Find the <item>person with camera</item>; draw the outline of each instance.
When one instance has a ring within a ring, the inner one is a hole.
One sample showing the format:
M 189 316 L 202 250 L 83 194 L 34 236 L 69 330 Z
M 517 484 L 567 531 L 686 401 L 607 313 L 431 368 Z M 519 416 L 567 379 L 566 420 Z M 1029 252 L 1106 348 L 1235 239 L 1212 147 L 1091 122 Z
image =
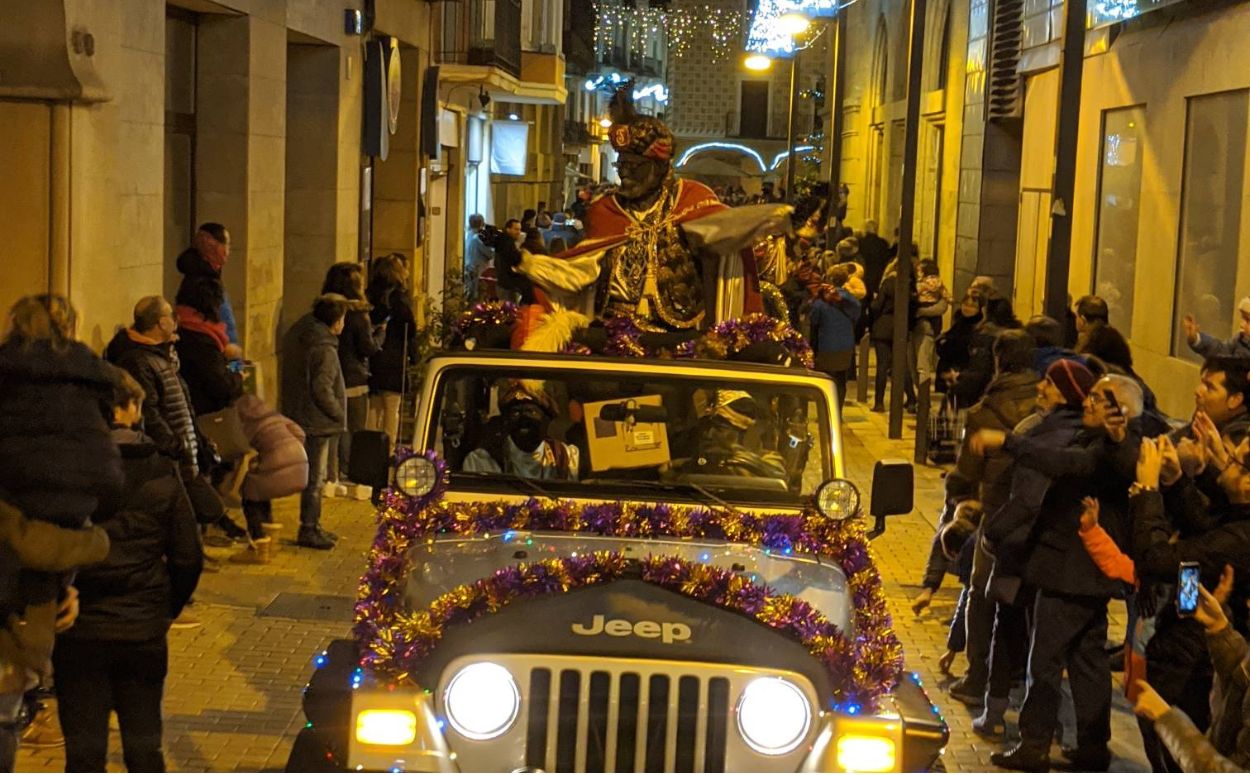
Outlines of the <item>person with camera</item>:
M 1199 412 L 1192 425 L 1201 445 L 1183 454 L 1166 437 L 1143 441 L 1131 498 L 1135 568 L 1143 587 L 1176 584 L 1181 563 L 1196 563 L 1202 582 L 1214 588 L 1226 565 L 1250 571 L 1250 441 L 1244 439 L 1237 447 L 1219 433 L 1210 418 Z M 1146 646 L 1146 680 L 1160 698 L 1183 711 L 1199 729 L 1206 729 L 1212 723 L 1208 699 L 1214 676 L 1201 623 L 1180 611 L 1173 598 L 1157 614 L 1154 634 Z M 1155 771 L 1175 771 L 1178 766 L 1148 718 L 1140 724 L 1147 755 Z M 1201 477 L 1210 468 L 1228 503 L 1209 502 L 1199 492 L 1194 477 Z M 1233 604 L 1235 611 L 1242 607 L 1239 600 Z
M 1001 601 L 1028 600 L 1018 585 L 1034 588 L 1026 694 L 1020 717 L 1021 742 L 1015 747 L 990 756 L 995 766 L 1026 771 L 1045 770 L 1049 765 L 1049 748 L 1056 729 L 1063 674 L 1066 668 L 1077 714 L 1077 747 L 1063 751 L 1069 764 L 1088 771 L 1105 771 L 1110 763 L 1111 673 L 1103 648 L 1106 639 L 1108 602 L 1124 592 L 1121 584 L 1103 575 L 1084 549 L 1078 532 L 1084 498 L 1095 494 L 1103 504 L 1106 527 L 1113 537 L 1125 534 L 1126 496 L 1140 441 L 1141 391 L 1132 379 L 1111 375 L 1092 385 L 1089 372 L 1075 361 L 1061 360 L 1051 366 L 1043 383 L 1055 387 L 1064 397 L 1069 416 L 1079 407 L 1079 424 L 1066 443 L 1039 443 L 1033 435 L 1009 436 L 999 431 L 979 431 L 969 444 L 973 450 L 1003 449 L 1015 460 L 1011 499 L 998 511 L 985 533 L 986 548 L 996 559 L 989 592 Z M 1043 486 L 1021 491 L 1020 469 L 1037 474 Z M 1053 411 L 1042 424 L 1062 414 Z M 1019 585 L 1008 580 L 1018 576 Z
M 1194 621 L 1202 626 L 1216 677 L 1218 690 L 1215 694 L 1215 712 L 1205 735 L 1183 709 L 1171 706 L 1145 679 L 1137 681 L 1139 692 L 1134 710 L 1144 722 L 1149 722 L 1170 755 L 1177 761 L 1184 772 L 1244 772 L 1250 769 L 1250 647 L 1243 636 L 1232 627 L 1224 611 L 1224 605 L 1232 591 L 1234 572 L 1231 565 L 1226 566 L 1215 589 L 1211 591 L 1199 585 L 1200 602 L 1193 614 Z

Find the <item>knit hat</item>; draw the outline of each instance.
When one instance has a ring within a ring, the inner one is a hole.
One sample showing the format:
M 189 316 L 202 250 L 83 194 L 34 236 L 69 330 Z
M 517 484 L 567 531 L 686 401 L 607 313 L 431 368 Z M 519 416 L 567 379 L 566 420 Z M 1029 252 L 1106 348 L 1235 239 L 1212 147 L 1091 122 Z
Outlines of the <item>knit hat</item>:
M 1046 371 L 1045 377 L 1059 390 L 1068 405 L 1079 406 L 1085 399 L 1097 380 L 1093 373 L 1085 366 L 1078 361 L 1072 359 L 1062 358 L 1054 362 Z

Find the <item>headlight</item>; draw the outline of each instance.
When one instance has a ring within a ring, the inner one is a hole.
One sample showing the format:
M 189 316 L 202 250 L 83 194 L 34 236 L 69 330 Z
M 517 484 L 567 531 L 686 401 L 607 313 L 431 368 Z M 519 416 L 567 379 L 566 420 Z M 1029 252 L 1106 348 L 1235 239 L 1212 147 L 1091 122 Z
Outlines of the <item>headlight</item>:
M 448 720 L 453 728 L 464 737 L 474 740 L 489 740 L 502 734 L 515 722 L 520 704 L 520 696 L 516 683 L 507 669 L 495 663 L 481 662 L 465 666 L 449 681 L 444 694 L 444 702 Z
M 433 463 L 422 457 L 412 457 L 405 460 L 397 467 L 395 479 L 397 488 L 405 495 L 409 497 L 418 498 L 428 494 L 433 488 L 436 482 L 437 472 Z
M 816 504 L 819 511 L 827 518 L 838 520 L 854 517 L 858 513 L 860 506 L 860 498 L 858 490 L 852 482 L 842 479 L 832 479 L 822 484 L 816 494 Z
M 801 744 L 809 729 L 811 721 L 811 709 L 807 698 L 797 686 L 781 678 L 758 678 L 746 686 L 737 707 L 738 728 L 743 738 L 754 750 L 767 755 L 781 755 L 791 752 Z
M 849 734 L 838 738 L 836 744 L 837 763 L 843 772 L 890 772 L 896 769 L 896 750 L 895 741 L 891 738 L 867 735 Z
M 414 712 L 401 709 L 370 709 L 361 711 L 356 717 L 355 738 L 358 742 L 369 745 L 400 746 L 412 743 L 416 737 L 417 720 Z

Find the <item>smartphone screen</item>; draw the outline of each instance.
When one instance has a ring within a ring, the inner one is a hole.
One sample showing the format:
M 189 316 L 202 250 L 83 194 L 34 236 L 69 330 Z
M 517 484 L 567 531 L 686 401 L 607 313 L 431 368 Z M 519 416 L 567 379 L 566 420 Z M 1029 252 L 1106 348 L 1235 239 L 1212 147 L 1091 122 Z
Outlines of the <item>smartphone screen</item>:
M 1197 609 L 1200 597 L 1199 590 L 1200 579 L 1199 570 L 1199 564 L 1195 562 L 1181 562 L 1178 571 L 1177 600 L 1177 607 L 1179 615 L 1185 617 L 1192 616 Z

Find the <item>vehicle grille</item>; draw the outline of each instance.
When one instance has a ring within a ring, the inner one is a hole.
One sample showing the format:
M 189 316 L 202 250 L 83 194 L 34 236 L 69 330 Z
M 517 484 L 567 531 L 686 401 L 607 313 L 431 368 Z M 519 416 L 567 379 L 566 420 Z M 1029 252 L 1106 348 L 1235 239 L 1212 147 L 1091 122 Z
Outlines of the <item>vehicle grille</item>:
M 731 684 L 727 677 L 581 668 L 551 669 L 537 666 L 529 672 L 525 738 L 526 766 L 547 771 L 580 772 L 720 772 L 725 770 Z

